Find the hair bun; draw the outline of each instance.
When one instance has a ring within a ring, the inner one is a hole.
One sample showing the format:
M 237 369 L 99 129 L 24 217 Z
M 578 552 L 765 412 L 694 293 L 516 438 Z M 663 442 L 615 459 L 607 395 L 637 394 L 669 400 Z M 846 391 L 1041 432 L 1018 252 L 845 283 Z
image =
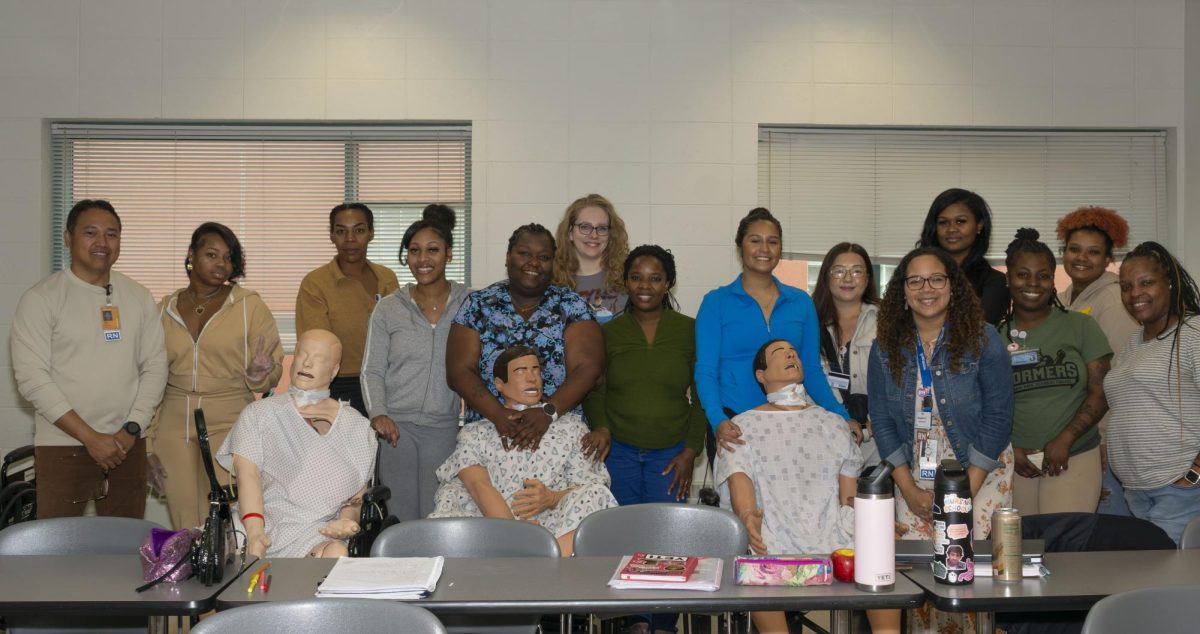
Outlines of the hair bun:
M 758 220 L 774 220 L 775 218 L 771 212 L 766 207 L 756 207 L 748 212 L 744 219 L 751 221 Z
M 1039 232 L 1035 228 L 1027 227 L 1017 229 L 1015 236 L 1015 240 L 1039 241 L 1040 236 Z
M 445 227 L 450 231 L 454 228 L 456 221 L 456 215 L 453 209 L 446 205 L 438 203 L 427 205 L 422 214 L 422 219 Z

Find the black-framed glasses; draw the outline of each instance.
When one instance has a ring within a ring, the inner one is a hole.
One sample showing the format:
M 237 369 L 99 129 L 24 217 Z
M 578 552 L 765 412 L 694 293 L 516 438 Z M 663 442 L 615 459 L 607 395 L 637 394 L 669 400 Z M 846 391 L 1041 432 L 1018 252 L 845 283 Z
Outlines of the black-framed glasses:
M 87 502 L 104 500 L 107 496 L 109 492 L 109 474 L 108 470 L 103 470 L 103 476 L 102 480 L 94 485 L 92 492 L 89 497 L 82 499 L 75 499 L 71 500 L 71 504 L 82 504 Z
M 931 289 L 938 290 L 946 288 L 949 278 L 944 274 L 936 273 L 928 277 L 916 276 L 912 276 L 905 278 L 906 287 L 910 290 L 915 291 L 921 290 L 927 284 Z
M 610 225 L 593 225 L 589 223 L 576 223 L 572 226 L 582 235 L 595 235 L 599 237 L 604 237 L 609 235 L 610 229 Z
M 865 267 L 843 267 L 840 266 L 831 268 L 829 274 L 832 279 L 843 279 L 848 276 L 855 280 L 865 278 L 868 272 Z

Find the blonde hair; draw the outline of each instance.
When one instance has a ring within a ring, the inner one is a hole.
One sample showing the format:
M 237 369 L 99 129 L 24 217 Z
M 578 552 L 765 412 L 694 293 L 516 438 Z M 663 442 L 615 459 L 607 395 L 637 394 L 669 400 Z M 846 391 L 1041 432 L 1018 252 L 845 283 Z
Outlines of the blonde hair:
M 624 223 L 609 200 L 598 194 L 590 194 L 572 202 L 566 209 L 563 217 L 555 233 L 555 239 L 560 246 L 555 255 L 552 283 L 576 289 L 575 275 L 579 267 L 579 261 L 569 239 L 569 234 L 581 211 L 588 207 L 598 207 L 607 214 L 609 222 L 609 240 L 601 258 L 602 267 L 605 273 L 604 288 L 608 290 L 624 288 L 623 265 L 629 251 L 628 237 Z

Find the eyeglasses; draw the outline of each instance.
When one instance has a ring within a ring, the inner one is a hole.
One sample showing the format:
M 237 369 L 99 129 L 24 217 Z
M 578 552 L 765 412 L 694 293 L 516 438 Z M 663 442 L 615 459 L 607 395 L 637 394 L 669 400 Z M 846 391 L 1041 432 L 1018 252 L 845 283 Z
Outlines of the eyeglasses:
M 610 229 L 609 225 L 593 225 L 589 223 L 576 223 L 572 226 L 582 235 L 595 235 L 599 237 L 604 237 L 609 235 Z
M 96 484 L 90 497 L 82 499 L 75 499 L 71 500 L 71 504 L 83 504 L 88 502 L 104 500 L 107 496 L 109 491 L 109 474 L 108 470 L 103 470 L 103 478 L 100 482 Z
M 941 274 L 934 274 L 928 277 L 912 276 L 905 278 L 906 287 L 910 290 L 915 291 L 919 291 L 927 284 L 931 289 L 938 290 L 946 288 L 949 279 L 947 275 Z
M 833 267 L 829 273 L 830 277 L 834 279 L 842 279 L 848 276 L 854 279 L 861 279 L 867 275 L 867 270 L 863 267 L 854 267 L 850 268 L 840 267 Z

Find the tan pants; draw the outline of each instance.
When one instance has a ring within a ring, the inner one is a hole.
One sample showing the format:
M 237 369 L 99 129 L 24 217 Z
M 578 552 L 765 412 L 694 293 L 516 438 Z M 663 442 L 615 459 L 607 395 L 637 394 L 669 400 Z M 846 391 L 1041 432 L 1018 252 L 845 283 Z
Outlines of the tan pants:
M 1022 516 L 1047 513 L 1070 512 L 1092 513 L 1096 511 L 1102 482 L 1100 451 L 1099 446 L 1069 458 L 1067 470 L 1057 476 L 1051 477 L 1045 475 L 1035 478 L 1026 478 L 1016 473 L 1013 483 L 1013 504 Z

